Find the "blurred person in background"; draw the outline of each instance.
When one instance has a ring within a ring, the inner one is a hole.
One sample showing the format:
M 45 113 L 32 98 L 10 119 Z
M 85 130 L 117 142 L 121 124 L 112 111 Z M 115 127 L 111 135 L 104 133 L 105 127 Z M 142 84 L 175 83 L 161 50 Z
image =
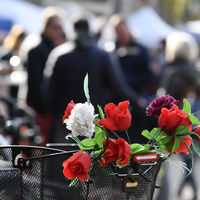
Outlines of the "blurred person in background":
M 25 31 L 24 31 L 22 26 L 17 24 L 13 26 L 8 34 L 5 38 L 1 47 L 0 48 L 0 59 L 3 60 L 9 61 L 12 56 L 17 55 L 18 55 L 19 52 L 18 52 L 22 42 L 23 42 L 24 38 L 25 40 L 26 35 Z
M 200 94 L 200 76 L 199 72 L 195 68 L 195 63 L 198 57 L 199 53 L 197 42 L 195 40 L 190 34 L 182 32 L 174 32 L 168 36 L 166 40 L 165 57 L 165 66 L 163 71 L 161 77 L 159 85 L 157 92 L 157 96 L 165 95 L 168 94 L 172 96 L 176 99 L 181 103 L 183 100 L 183 98 L 190 98 L 195 97 L 194 98 Z
M 129 29 L 123 16 L 119 14 L 114 14 L 109 21 L 111 25 L 114 29 L 115 35 L 116 37 L 114 42 L 115 42 L 113 50 L 110 53 L 115 56 L 119 63 L 125 75 L 126 79 L 128 83 L 132 88 L 135 91 L 143 97 L 148 102 L 154 97 L 156 92 L 155 87 L 155 83 L 153 83 L 154 78 L 152 73 L 150 64 L 151 60 L 147 49 L 142 45 L 138 43 L 134 37 Z M 134 109 L 132 109 L 133 126 L 130 127 L 131 132 L 138 130 L 139 134 L 141 134 L 142 128 L 146 127 L 146 129 L 150 130 L 157 126 L 157 122 L 155 118 L 150 118 L 143 113 L 136 113 Z M 141 137 L 140 143 L 145 142 Z
M 51 50 L 61 43 L 60 41 L 63 36 L 62 17 L 63 17 L 60 13 L 60 9 L 56 7 L 46 7 L 43 12 L 44 23 L 42 32 L 40 35 L 36 35 L 30 34 L 23 42 L 20 50 L 20 54 L 23 64 L 27 71 L 28 77 L 28 83 L 27 95 L 26 100 L 28 105 L 32 107 L 36 111 L 37 115 L 36 118 L 38 123 L 41 127 L 41 132 L 43 132 L 44 138 L 44 145 L 48 139 L 48 132 L 52 119 L 51 115 L 47 112 L 43 94 L 41 90 L 41 86 L 43 74 L 44 67 L 49 54 Z
M 67 134 L 67 130 L 62 120 L 66 107 L 72 100 L 76 103 L 83 103 L 87 101 L 83 90 L 83 80 L 88 72 L 89 78 L 89 91 L 92 103 L 96 109 L 98 104 L 103 108 L 108 103 L 112 102 L 118 105 L 119 101 L 130 100 L 131 105 L 135 113 L 140 112 L 145 113 L 144 107 L 147 105 L 145 99 L 131 88 L 128 84 L 121 68 L 115 59 L 106 52 L 98 48 L 96 42 L 96 38 L 91 34 L 89 24 L 87 20 L 82 18 L 74 19 L 74 31 L 75 31 L 73 39 L 55 48 L 50 54 L 45 67 L 44 74 L 48 90 L 48 94 L 46 95 L 50 110 L 53 114 L 53 119 L 54 119 L 50 141 L 50 142 L 57 143 L 70 142 L 64 139 Z M 141 140 L 136 135 L 136 130 L 133 137 L 134 141 Z M 140 128 L 144 128 L 144 126 Z
M 134 90 L 135 90 L 148 100 L 150 100 L 150 96 L 152 92 L 151 89 L 153 79 L 153 74 L 151 70 L 150 61 L 151 63 L 150 57 L 146 48 L 142 45 L 138 43 L 129 29 L 124 18 L 119 14 L 115 14 L 110 18 L 110 22 L 114 29 L 116 37 L 115 45 L 115 49 L 114 49 L 122 67 L 126 76 L 128 82 Z
M 67 41 L 67 37 L 64 31 L 61 32 L 63 33 L 61 33 L 59 38 L 58 38 L 56 42 L 56 46 L 60 45 L 66 42 Z
M 0 47 L 0 61 L 1 69 L 0 74 L 3 75 L 12 75 L 10 74 L 14 71 L 18 71 L 20 73 L 19 71 L 23 70 L 23 69 L 20 64 L 19 51 L 19 49 L 22 43 L 26 36 L 26 34 L 22 26 L 18 24 L 17 24 L 13 26 L 10 31 L 7 35 L 3 41 L 3 43 Z M 10 95 L 15 98 L 19 97 L 18 96 L 19 88 L 19 84 L 22 83 L 18 80 L 14 83 L 13 84 L 11 79 L 9 83 L 7 83 L 5 82 L 9 88 L 9 95 Z
M 190 34 L 182 32 L 175 32 L 166 37 L 165 60 L 166 64 L 162 73 L 159 86 L 157 92 L 158 97 L 168 94 L 172 96 L 179 101 L 179 106 L 182 107 L 183 98 L 185 98 L 190 102 L 191 106 L 191 112 L 194 113 L 200 110 L 200 72 L 196 70 L 194 65 L 198 57 L 199 53 L 197 42 L 195 40 Z M 163 187 L 161 187 L 160 195 L 157 200 L 160 200 L 164 196 L 166 200 L 170 200 L 170 189 L 169 185 L 171 185 L 170 181 L 174 181 L 168 179 L 170 171 L 169 169 L 165 168 L 166 174 L 163 179 Z M 193 173 L 181 180 L 179 188 L 178 195 L 182 195 L 181 194 L 187 182 L 190 184 L 193 190 L 194 197 L 193 200 L 197 200 L 197 189 L 194 178 L 195 173 Z M 188 156 L 184 154 L 180 156 L 187 165 L 190 170 L 191 160 Z M 199 113 L 198 116 L 195 117 L 199 117 Z

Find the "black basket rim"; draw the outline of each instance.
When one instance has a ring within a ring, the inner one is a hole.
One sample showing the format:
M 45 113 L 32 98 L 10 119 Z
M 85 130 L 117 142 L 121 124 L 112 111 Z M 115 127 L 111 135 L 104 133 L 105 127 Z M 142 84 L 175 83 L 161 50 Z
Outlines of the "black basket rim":
M 22 148 L 26 149 L 24 148 L 30 149 L 34 149 L 47 150 L 51 150 L 52 151 L 53 150 L 59 152 L 69 152 L 67 151 L 66 151 L 58 149 L 46 147 L 37 146 L 33 146 L 21 145 L 0 145 L 0 148 Z
M 55 156 L 67 154 L 77 153 L 75 152 L 81 151 L 81 149 L 74 150 L 68 151 L 66 151 L 58 149 L 45 147 L 35 146 L 19 145 L 1 145 L 0 148 L 10 148 L 15 149 L 19 148 L 24 149 L 30 149 L 45 150 L 54 151 L 56 152 L 40 156 L 34 157 L 30 157 L 23 160 L 32 160 L 45 158 Z M 95 148 L 91 149 L 86 149 L 84 150 L 88 151 L 100 150 L 100 148 Z

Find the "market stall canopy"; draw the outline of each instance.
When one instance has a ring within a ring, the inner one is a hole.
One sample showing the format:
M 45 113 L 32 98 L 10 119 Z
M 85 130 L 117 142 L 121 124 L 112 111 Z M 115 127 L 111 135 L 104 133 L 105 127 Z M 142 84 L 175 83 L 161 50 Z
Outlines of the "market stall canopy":
M 185 28 L 186 28 L 192 32 L 198 34 L 200 34 L 200 20 L 196 20 L 194 21 L 189 21 L 185 23 Z
M 194 36 L 194 37 L 199 44 L 200 42 L 200 20 L 195 20 L 193 21 L 189 21 L 183 24 L 181 28 L 182 30 L 189 33 Z
M 15 0 L 0 0 L 0 16 L 7 19 L 7 20 L 12 21 L 13 25 L 16 24 L 21 24 L 27 33 L 35 32 L 39 32 L 41 26 L 39 22 L 41 21 L 43 7 L 39 6 L 36 5 L 28 2 Z
M 24 28 L 27 33 L 40 33 L 42 28 L 43 18 L 42 12 L 44 8 L 44 7 L 36 5 L 32 3 L 20 0 L 0 0 L 0 17 L 5 18 L 13 23 L 12 24 L 12 25 L 19 24 Z M 93 29 L 95 29 L 94 22 L 93 22 L 96 17 L 92 12 L 84 8 L 78 4 L 73 2 L 69 3 L 65 1 L 62 5 L 58 4 L 58 7 L 61 7 L 65 12 L 66 10 L 66 17 L 63 25 L 66 32 L 71 31 L 72 27 L 69 23 L 67 18 L 76 13 L 81 13 L 88 17 L 89 21 L 93 21 L 91 23 Z
M 136 36 L 139 42 L 149 48 L 157 48 L 161 46 L 160 42 L 165 39 L 168 35 L 176 30 L 175 28 L 167 24 L 156 12 L 152 7 L 148 6 L 146 6 L 137 11 L 132 14 L 127 18 L 127 22 L 130 28 Z
M 0 30 L 4 30 L 5 32 L 9 32 L 12 26 L 12 22 L 13 24 L 12 20 L 6 18 L 1 16 L 0 14 Z

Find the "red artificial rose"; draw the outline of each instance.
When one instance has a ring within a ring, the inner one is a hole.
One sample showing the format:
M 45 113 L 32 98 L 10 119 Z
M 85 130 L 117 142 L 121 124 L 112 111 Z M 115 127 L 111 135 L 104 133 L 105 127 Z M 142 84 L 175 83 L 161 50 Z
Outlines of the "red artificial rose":
M 180 110 L 179 109 L 174 103 L 173 106 L 170 110 L 166 108 L 162 108 L 161 113 L 160 117 L 159 115 L 158 123 L 161 130 L 165 125 L 165 130 L 172 131 L 170 132 L 175 132 L 178 127 L 181 126 L 189 126 L 187 127 L 191 128 L 190 124 L 192 124 L 188 116 L 184 111 Z
M 200 136 L 200 125 L 197 125 L 192 131 L 194 132 Z M 200 141 L 200 138 L 194 135 L 190 135 L 193 136 L 191 137 L 197 140 L 198 141 Z
M 99 120 L 98 124 L 101 125 L 102 125 L 106 128 L 112 130 L 124 130 L 128 128 L 131 124 L 131 114 L 128 109 L 128 107 L 130 103 L 129 101 L 123 101 L 125 102 L 120 102 L 117 107 L 115 104 L 111 103 L 107 104 L 104 109 L 106 113 L 107 117 L 108 118 L 106 118 Z
M 67 106 L 66 110 L 65 111 L 65 115 L 63 117 L 62 121 L 64 122 L 65 119 L 68 119 L 71 113 L 71 111 L 75 106 L 76 105 L 72 100 Z
M 186 154 L 190 153 L 189 152 L 187 148 L 184 143 L 180 140 L 180 143 L 179 148 L 172 154 L 177 154 L 182 152 Z M 188 136 L 184 137 L 183 139 L 186 143 L 188 146 L 189 148 L 191 144 L 192 143 L 190 137 Z M 175 140 L 174 136 L 171 141 L 174 143 Z M 171 152 L 173 150 L 171 149 L 167 151 Z
M 88 153 L 83 153 L 83 151 L 80 151 L 76 153 L 67 160 L 63 162 L 62 166 L 64 167 L 63 172 L 63 173 L 67 178 L 73 180 L 76 176 L 79 180 L 80 181 L 84 181 L 88 179 L 88 174 L 87 174 L 89 170 L 91 165 L 91 161 L 90 156 Z
M 123 166 L 129 163 L 129 157 L 132 152 L 130 149 L 130 146 L 124 139 L 120 138 L 116 140 L 109 140 L 109 141 L 108 145 L 107 150 L 108 151 L 103 154 L 103 158 L 99 160 L 99 162 L 100 166 L 105 167 L 107 163 L 110 163 L 115 161 L 119 159 L 121 160 L 116 162 L 118 163 L 118 164 Z M 105 148 L 106 142 L 106 140 L 103 141 L 103 145 Z

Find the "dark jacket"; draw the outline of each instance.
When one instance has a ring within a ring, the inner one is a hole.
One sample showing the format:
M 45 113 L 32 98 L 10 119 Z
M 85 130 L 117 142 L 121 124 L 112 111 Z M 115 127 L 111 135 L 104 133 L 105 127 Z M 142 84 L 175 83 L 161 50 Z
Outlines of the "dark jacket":
M 177 61 L 167 65 L 166 66 L 162 74 L 160 83 L 159 88 L 160 91 L 164 89 L 165 93 L 165 94 L 169 94 L 181 102 L 182 102 L 183 98 L 185 98 L 189 92 L 193 91 L 194 92 L 198 95 L 200 94 L 200 76 L 199 72 L 195 69 L 193 64 L 182 60 L 177 60 Z
M 26 47 L 29 49 L 24 53 L 27 54 L 22 56 L 28 59 L 22 61 L 28 73 L 28 83 L 27 100 L 26 98 L 28 105 L 29 105 L 42 112 L 46 110 L 45 105 L 43 98 L 44 97 L 42 92 L 41 91 L 41 86 L 43 74 L 44 67 L 50 52 L 55 46 L 50 40 L 43 35 L 41 35 L 41 37 L 37 44 L 36 45 L 33 41 L 31 42 L 35 45 L 31 47 L 30 46 Z
M 126 81 L 122 71 L 113 58 L 109 54 L 104 51 L 99 49 L 96 45 L 89 46 L 88 43 L 85 47 L 79 43 L 75 42 L 68 42 L 53 50 L 47 62 L 47 65 L 45 69 L 45 79 L 49 81 L 47 85 L 48 91 L 48 95 L 47 95 L 51 111 L 56 115 L 62 115 L 68 103 L 72 100 L 76 103 L 80 102 L 84 103 L 86 100 L 83 89 L 83 83 L 85 75 L 88 73 L 89 77 L 89 92 L 91 97 L 91 101 L 94 106 L 98 104 L 103 107 L 112 100 L 116 105 L 119 101 L 128 100 L 139 107 L 136 102 L 140 95 L 130 88 Z M 62 49 L 65 54 L 56 57 L 57 52 L 62 52 Z
M 51 135 L 51 142 L 63 142 L 65 137 L 67 134 L 67 130 L 65 126 L 62 122 L 62 117 L 69 102 L 72 100 L 76 103 L 83 103 L 87 101 L 84 93 L 83 86 L 84 78 L 88 72 L 89 80 L 89 91 L 91 102 L 94 106 L 97 114 L 97 104 L 104 108 L 105 105 L 111 102 L 115 103 L 117 106 L 120 101 L 130 100 L 132 112 L 139 119 L 139 115 L 145 115 L 145 109 L 140 107 L 138 104 L 138 100 L 141 96 L 130 87 L 120 66 L 117 59 L 116 54 L 110 54 L 98 48 L 95 43 L 85 36 L 83 41 L 78 36 L 77 40 L 63 44 L 55 48 L 51 53 L 48 58 L 44 72 L 44 80 L 43 84 L 44 88 L 48 88 L 46 103 L 48 102 L 49 107 L 54 116 L 53 131 Z M 143 120 L 139 120 L 142 122 L 140 129 L 137 129 L 137 124 L 133 125 L 134 133 L 134 140 L 137 141 L 138 135 L 141 134 L 141 128 L 146 127 Z M 135 120 L 133 120 L 134 124 Z
M 98 48 L 94 42 L 85 36 L 83 40 L 79 37 L 74 41 L 63 44 L 53 50 L 48 59 L 44 72 L 45 81 L 43 82 L 44 92 L 47 88 L 46 102 L 49 106 L 49 108 L 54 117 L 53 127 L 50 138 L 50 142 L 63 142 L 65 137 L 67 134 L 67 130 L 62 122 L 62 117 L 68 103 L 72 100 L 76 103 L 83 103 L 87 101 L 84 93 L 83 86 L 84 78 L 88 72 L 89 80 L 89 92 L 92 103 L 97 113 L 97 104 L 104 108 L 105 105 L 111 102 L 115 103 L 117 105 L 120 101 L 129 100 L 134 111 L 146 113 L 138 104 L 137 99 L 141 96 L 133 90 L 131 88 L 128 84 L 122 70 L 118 64 L 116 57 L 110 55 L 106 52 Z
M 133 40 L 132 40 L 129 45 L 125 46 L 119 46 L 117 42 L 116 45 L 116 52 L 127 79 L 128 82 L 132 87 L 135 90 L 139 93 L 142 94 L 146 92 L 148 92 L 148 85 L 151 83 L 153 75 L 151 70 L 150 67 L 150 58 L 146 49 L 146 48 Z

